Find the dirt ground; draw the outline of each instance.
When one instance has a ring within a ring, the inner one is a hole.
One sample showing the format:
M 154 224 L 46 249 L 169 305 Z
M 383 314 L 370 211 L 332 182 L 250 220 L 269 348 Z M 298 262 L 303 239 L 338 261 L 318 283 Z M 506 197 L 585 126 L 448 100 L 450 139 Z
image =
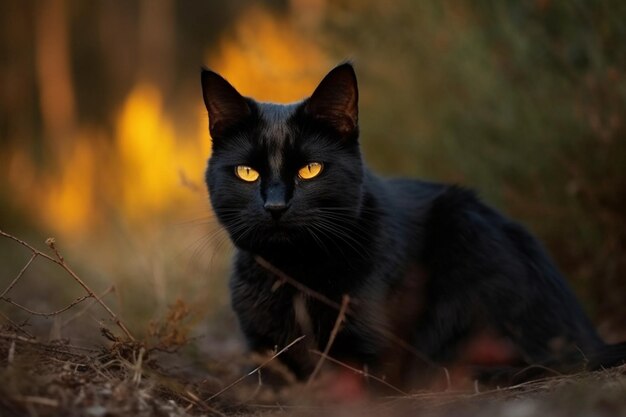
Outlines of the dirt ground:
M 461 387 L 449 382 L 444 388 L 375 397 L 357 389 L 350 382 L 372 387 L 386 382 L 340 363 L 332 364 L 339 373 L 324 371 L 311 383 L 297 382 L 280 364 L 277 358 L 300 339 L 266 357 L 256 357 L 246 354 L 232 317 L 212 316 L 213 330 L 208 329 L 207 322 L 193 322 L 194 308 L 181 300 L 171 303 L 159 319 L 141 321 L 146 329 L 139 335 L 134 335 L 110 305 L 113 289 L 98 293 L 90 287 L 90 280 L 83 280 L 58 250 L 54 240 L 48 238 L 46 250 L 38 250 L 26 242 L 0 231 L 7 240 L 29 254 L 0 291 L 0 299 L 11 308 L 0 314 L 0 416 L 141 416 L 329 416 L 506 416 L 515 417 L 538 416 L 626 416 L 626 366 L 590 373 L 550 378 L 505 388 L 489 389 L 478 385 L 466 384 Z M 82 288 L 85 294 L 55 310 L 44 304 L 45 312 L 32 310 L 19 303 L 37 306 L 34 291 L 41 293 L 44 300 L 52 299 L 61 286 L 45 287 L 50 278 L 51 269 L 32 269 L 35 259 L 43 261 L 44 266 L 61 272 L 65 281 Z M 282 377 L 282 384 L 270 383 L 270 375 Z M 98 307 L 98 313 L 89 313 L 92 308 Z M 350 375 L 338 384 L 341 375 Z
M 477 387 L 472 390 L 448 390 L 437 392 L 420 392 L 409 395 L 354 400 L 350 402 L 323 399 L 321 383 L 308 387 L 300 383 L 292 383 L 279 389 L 263 384 L 262 371 L 246 372 L 246 357 L 234 358 L 226 362 L 216 361 L 210 366 L 211 374 L 195 371 L 193 365 L 177 363 L 185 355 L 178 350 L 148 349 L 142 344 L 116 341 L 109 331 L 103 330 L 101 349 L 80 348 L 62 340 L 51 343 L 41 343 L 18 328 L 5 325 L 0 332 L 0 416 L 169 416 L 268 416 L 281 415 L 314 416 L 324 414 L 330 416 L 396 415 L 445 416 L 613 416 L 626 415 L 626 366 L 593 373 L 555 377 L 511 387 L 481 392 Z

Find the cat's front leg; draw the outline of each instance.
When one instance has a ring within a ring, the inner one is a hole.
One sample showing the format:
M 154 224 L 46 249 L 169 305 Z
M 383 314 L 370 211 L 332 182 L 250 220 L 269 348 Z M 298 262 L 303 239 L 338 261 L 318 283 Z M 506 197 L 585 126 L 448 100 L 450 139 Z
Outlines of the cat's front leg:
M 286 365 L 295 376 L 300 379 L 304 378 L 312 371 L 314 364 L 310 353 L 312 338 L 305 334 L 295 317 L 294 300 L 296 293 L 293 289 L 284 286 L 277 290 L 273 285 L 275 280 L 268 276 L 266 272 L 260 269 L 240 271 L 236 269 L 230 281 L 231 295 L 231 303 L 239 322 L 240 327 L 245 337 L 249 349 L 265 356 L 274 354 L 304 335 L 305 337 L 280 355 L 277 359 Z

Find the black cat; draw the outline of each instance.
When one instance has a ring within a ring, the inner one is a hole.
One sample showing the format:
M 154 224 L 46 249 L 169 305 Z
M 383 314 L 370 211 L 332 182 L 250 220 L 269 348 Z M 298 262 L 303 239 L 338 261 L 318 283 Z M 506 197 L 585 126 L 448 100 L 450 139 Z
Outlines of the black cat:
M 251 349 L 259 352 L 282 347 L 305 333 L 308 337 L 280 357 L 299 378 L 309 375 L 319 358 L 311 350 L 324 350 L 337 317 L 337 306 L 345 293 L 350 296 L 349 313 L 330 350 L 330 356 L 359 367 L 367 365 L 372 374 L 381 373 L 396 384 L 404 386 L 442 366 L 451 366 L 465 355 L 476 340 L 491 340 L 503 355 L 497 366 L 482 370 L 481 377 L 498 374 L 510 376 L 529 364 L 562 372 L 616 365 L 626 357 L 626 344 L 605 346 L 566 283 L 539 243 L 525 229 L 480 201 L 471 191 L 455 186 L 408 179 L 383 179 L 364 167 L 359 147 L 357 80 L 352 66 L 346 63 L 331 70 L 307 100 L 287 105 L 261 103 L 241 96 L 227 81 L 213 71 L 202 70 L 203 99 L 208 110 L 213 149 L 206 175 L 212 207 L 238 250 L 231 282 L 232 304 Z M 302 284 L 297 287 L 280 282 L 273 267 Z M 536 376 L 531 371 L 519 375 Z

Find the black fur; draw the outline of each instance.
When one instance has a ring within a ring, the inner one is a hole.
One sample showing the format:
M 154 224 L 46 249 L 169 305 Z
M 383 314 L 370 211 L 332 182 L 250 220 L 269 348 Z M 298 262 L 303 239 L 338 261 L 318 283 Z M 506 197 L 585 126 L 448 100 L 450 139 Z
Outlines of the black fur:
M 299 103 L 284 105 L 261 103 L 243 97 L 220 76 L 206 69 L 202 73 L 204 98 L 209 114 L 214 149 L 205 175 L 214 211 L 238 249 L 231 281 L 232 304 L 251 349 L 261 351 L 284 346 L 304 333 L 309 337 L 280 358 L 301 378 L 309 374 L 318 358 L 309 349 L 323 350 L 338 314 L 337 310 L 287 284 L 275 288 L 276 277 L 254 259 L 258 255 L 292 278 L 338 303 L 344 294 L 351 296 L 350 313 L 331 350 L 331 356 L 359 366 L 367 364 L 370 370 L 394 376 L 398 385 L 430 372 L 434 365 L 453 365 L 473 335 L 486 331 L 512 343 L 516 355 L 510 369 L 535 364 L 566 371 L 617 364 L 626 356 L 624 345 L 606 346 L 599 337 L 568 286 L 539 243 L 524 228 L 481 202 L 472 192 L 455 186 L 421 181 L 382 179 L 364 167 L 358 143 L 358 90 L 352 65 L 344 63 L 329 73 L 311 97 Z M 298 179 L 297 170 L 311 161 L 324 162 L 323 172 L 311 181 Z M 260 172 L 260 180 L 248 184 L 233 175 L 236 165 L 248 165 Z M 263 207 L 269 198 L 289 207 L 278 218 Z

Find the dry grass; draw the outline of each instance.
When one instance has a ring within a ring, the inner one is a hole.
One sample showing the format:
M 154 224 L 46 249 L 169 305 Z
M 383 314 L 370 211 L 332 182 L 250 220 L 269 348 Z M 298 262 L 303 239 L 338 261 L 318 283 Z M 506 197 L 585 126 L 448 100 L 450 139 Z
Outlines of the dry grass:
M 327 404 L 322 407 L 315 391 L 298 383 L 279 390 L 260 385 L 256 377 L 261 366 L 226 385 L 232 375 L 227 373 L 202 379 L 190 379 L 186 375 L 166 370 L 160 365 L 161 356 L 149 354 L 143 347 L 121 342 L 112 342 L 98 351 L 86 350 L 63 342 L 41 343 L 5 328 L 0 335 L 0 415 L 67 416 L 186 416 L 209 415 L 318 415 L 322 412 L 331 415 L 339 415 L 518 416 L 624 415 L 626 411 L 626 367 L 581 375 L 557 377 L 511 387 L 483 392 L 463 391 L 426 392 L 394 397 L 387 397 L 349 405 Z
M 9 315 L 1 314 L 5 324 L 0 329 L 0 416 L 170 416 L 321 415 L 334 415 L 506 416 L 521 417 L 525 416 L 626 415 L 626 366 L 593 373 L 554 377 L 506 388 L 484 391 L 478 385 L 469 390 L 426 391 L 389 397 L 364 399 L 344 405 L 325 396 L 325 386 L 331 376 L 318 369 L 307 383 L 296 383 L 275 359 L 304 338 L 300 337 L 268 357 L 251 360 L 242 356 L 223 361 L 201 357 L 204 365 L 200 371 L 189 371 L 190 366 L 178 366 L 189 358 L 181 351 L 199 342 L 190 335 L 189 308 L 181 299 L 172 304 L 162 319 L 148 323 L 145 337 L 136 337 L 103 299 L 114 287 L 98 294 L 69 266 L 53 241 L 47 241 L 51 254 L 47 254 L 11 235 L 1 232 L 2 236 L 29 249 L 32 255 L 0 295 L 0 300 L 30 315 L 53 317 L 72 309 L 77 316 L 92 305 L 98 305 L 109 317 L 109 322 L 100 324 L 101 336 L 95 349 L 77 346 L 66 340 L 43 341 L 32 335 L 25 323 L 16 323 Z M 35 311 L 10 298 L 11 292 L 37 258 L 42 258 L 62 269 L 86 293 L 64 307 L 48 312 Z M 373 383 L 386 383 L 381 379 L 339 362 L 327 355 L 332 343 L 332 337 L 324 352 L 315 352 L 320 356 L 318 368 L 325 362 L 335 364 Z M 267 367 L 284 376 L 287 382 L 279 386 L 264 384 Z M 338 332 L 345 317 L 351 313 L 346 297 L 339 309 L 334 333 Z M 289 283 L 289 278 L 276 273 L 280 283 Z M 86 300 L 92 300 L 89 306 L 81 306 Z M 116 335 L 108 326 L 117 327 Z

